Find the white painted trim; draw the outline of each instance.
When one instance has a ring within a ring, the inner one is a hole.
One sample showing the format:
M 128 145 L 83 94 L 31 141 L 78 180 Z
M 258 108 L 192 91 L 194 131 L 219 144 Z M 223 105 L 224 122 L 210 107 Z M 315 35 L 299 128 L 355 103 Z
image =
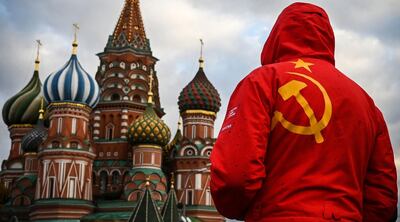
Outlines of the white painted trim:
M 75 135 L 77 131 L 77 119 L 76 118 L 72 118 L 72 121 L 71 134 Z
M 201 190 L 202 188 L 202 174 L 200 173 L 196 173 L 195 176 L 195 189 L 197 190 Z

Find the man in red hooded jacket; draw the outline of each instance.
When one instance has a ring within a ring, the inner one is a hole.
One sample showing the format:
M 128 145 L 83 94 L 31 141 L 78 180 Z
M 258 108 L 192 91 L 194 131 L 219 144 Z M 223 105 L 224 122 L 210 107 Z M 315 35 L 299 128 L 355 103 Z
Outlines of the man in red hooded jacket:
M 211 190 L 216 207 L 221 214 L 229 218 L 244 220 L 251 222 L 274 222 L 297 221 L 305 222 L 324 221 L 348 221 L 385 222 L 395 220 L 397 200 L 396 172 L 393 153 L 386 125 L 381 113 L 364 90 L 334 67 L 334 35 L 326 12 L 317 6 L 303 3 L 295 3 L 286 8 L 278 18 L 264 47 L 261 57 L 262 66 L 251 73 L 240 82 L 230 99 L 226 116 L 211 157 Z

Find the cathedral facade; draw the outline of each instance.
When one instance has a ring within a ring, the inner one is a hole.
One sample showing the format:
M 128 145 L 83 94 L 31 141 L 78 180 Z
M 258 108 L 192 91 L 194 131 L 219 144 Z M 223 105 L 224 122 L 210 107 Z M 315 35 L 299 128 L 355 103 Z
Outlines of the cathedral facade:
M 178 103 L 181 119 L 177 131 L 172 136 L 169 128 L 161 118 L 165 114 L 160 101 L 158 74 L 155 67 L 158 60 L 153 54 L 145 30 L 140 10 L 139 0 L 126 0 L 113 33 L 109 37 L 103 52 L 97 54 L 100 62 L 94 79 L 78 61 L 78 43 L 76 35 L 72 45 L 72 53 L 66 64 L 46 77 L 42 84 L 39 75 L 40 67 L 39 52 L 36 59 L 34 72 L 30 81 L 23 89 L 5 103 L 2 112 L 3 119 L 9 129 L 11 142 L 9 157 L 2 162 L 0 176 L 0 221 L 137 221 L 162 222 L 193 221 L 216 222 L 225 220 L 215 209 L 210 190 L 210 155 L 215 141 L 214 132 L 214 121 L 221 105 L 219 94 L 205 74 L 203 57 L 199 58 L 199 68 L 192 81 L 185 86 L 178 97 Z

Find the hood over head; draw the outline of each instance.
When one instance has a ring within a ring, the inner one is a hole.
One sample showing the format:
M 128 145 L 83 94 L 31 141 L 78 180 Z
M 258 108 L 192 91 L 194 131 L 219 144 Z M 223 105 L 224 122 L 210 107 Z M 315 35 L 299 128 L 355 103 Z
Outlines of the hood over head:
M 302 57 L 306 57 L 326 60 L 327 61 L 333 64 L 335 63 L 334 56 L 334 51 L 335 45 L 334 34 L 327 14 L 321 7 L 306 3 L 294 3 L 284 9 L 278 18 L 264 46 L 261 57 L 261 64 L 264 65 L 285 61 Z

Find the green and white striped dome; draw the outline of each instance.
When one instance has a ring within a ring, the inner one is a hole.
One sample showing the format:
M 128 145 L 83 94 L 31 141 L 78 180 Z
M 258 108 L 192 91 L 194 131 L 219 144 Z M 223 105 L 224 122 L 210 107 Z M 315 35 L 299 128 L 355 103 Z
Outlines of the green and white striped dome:
M 41 82 L 39 78 L 39 73 L 36 69 L 31 79 L 27 85 L 19 92 L 14 96 L 9 99 L 3 106 L 2 114 L 5 124 L 9 126 L 17 124 L 30 124 L 35 125 L 38 119 L 41 100 L 43 94 L 41 90 L 42 86 Z

